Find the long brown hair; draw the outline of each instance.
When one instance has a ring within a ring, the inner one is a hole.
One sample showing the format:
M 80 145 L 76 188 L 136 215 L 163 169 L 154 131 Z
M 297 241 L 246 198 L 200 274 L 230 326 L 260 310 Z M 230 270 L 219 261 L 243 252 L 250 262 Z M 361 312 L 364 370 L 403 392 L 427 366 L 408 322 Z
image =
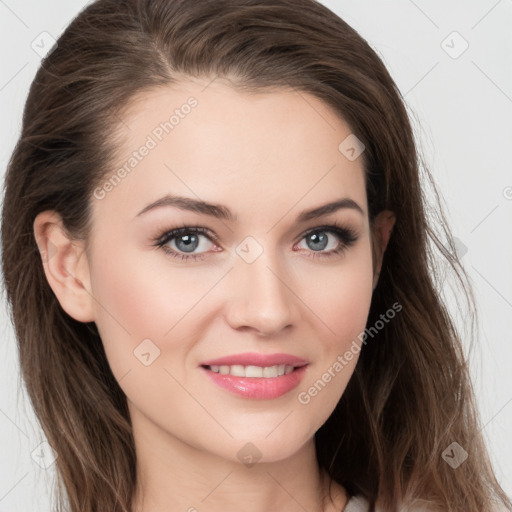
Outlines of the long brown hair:
M 364 346 L 353 375 L 333 414 L 314 436 L 320 465 L 352 494 L 362 494 L 384 512 L 394 511 L 415 500 L 444 511 L 483 512 L 499 501 L 512 511 L 512 504 L 497 482 L 483 441 L 466 359 L 459 335 L 439 293 L 435 260 L 443 257 L 469 301 L 472 322 L 476 314 L 466 274 L 456 256 L 455 246 L 438 197 L 435 208 L 428 204 L 424 186 L 435 186 L 429 172 L 421 163 L 402 96 L 379 57 L 356 31 L 324 6 L 312 0 L 98 0 L 82 11 L 71 23 L 38 70 L 25 105 L 22 132 L 7 169 L 2 223 L 3 273 L 19 347 L 21 371 L 34 409 L 50 445 L 57 451 L 58 507 L 74 512 L 129 511 L 136 482 L 136 458 L 126 398 L 110 370 L 95 323 L 78 323 L 63 311 L 46 280 L 32 227 L 37 214 L 47 209 L 58 211 L 69 233 L 82 240 L 89 234 L 92 191 L 112 170 L 116 149 L 115 129 L 133 95 L 189 77 L 228 77 L 235 87 L 248 91 L 280 86 L 306 92 L 321 99 L 345 119 L 365 146 L 364 159 L 370 223 L 383 208 L 395 212 L 397 218 L 370 307 L 368 326 L 398 300 L 403 310 Z M 456 469 L 443 459 L 443 452 L 455 442 L 469 454 Z

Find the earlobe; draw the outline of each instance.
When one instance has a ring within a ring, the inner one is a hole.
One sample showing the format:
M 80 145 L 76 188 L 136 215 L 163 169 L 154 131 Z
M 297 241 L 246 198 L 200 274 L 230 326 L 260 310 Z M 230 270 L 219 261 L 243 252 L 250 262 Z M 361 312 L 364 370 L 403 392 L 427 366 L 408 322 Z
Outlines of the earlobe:
M 60 215 L 53 211 L 44 211 L 37 215 L 33 225 L 35 238 L 39 249 L 46 278 L 63 309 L 75 320 L 83 322 L 89 322 L 94 321 L 93 298 L 90 287 L 90 271 L 84 244 L 82 241 L 73 240 L 65 230 Z
M 378 282 L 384 254 L 391 236 L 396 219 L 396 217 L 394 213 L 388 210 L 384 210 L 376 216 L 374 223 L 372 244 L 374 268 L 373 290 L 375 290 Z

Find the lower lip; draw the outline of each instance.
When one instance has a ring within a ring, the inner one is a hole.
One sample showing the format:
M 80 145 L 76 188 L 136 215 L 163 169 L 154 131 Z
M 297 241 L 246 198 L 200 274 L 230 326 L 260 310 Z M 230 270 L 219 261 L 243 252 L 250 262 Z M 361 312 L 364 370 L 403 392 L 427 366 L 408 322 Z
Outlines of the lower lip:
M 307 365 L 297 368 L 292 372 L 288 374 L 271 378 L 257 378 L 239 377 L 228 374 L 226 375 L 214 372 L 204 367 L 200 367 L 213 382 L 222 388 L 245 398 L 263 400 L 277 398 L 289 392 L 298 386 L 306 371 Z

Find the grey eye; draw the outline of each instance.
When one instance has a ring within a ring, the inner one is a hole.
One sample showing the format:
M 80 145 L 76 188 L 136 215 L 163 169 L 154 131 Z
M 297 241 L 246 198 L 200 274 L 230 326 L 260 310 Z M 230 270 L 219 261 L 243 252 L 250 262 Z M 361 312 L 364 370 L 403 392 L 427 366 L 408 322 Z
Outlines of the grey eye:
M 324 232 L 318 231 L 320 232 L 311 233 L 305 237 L 309 248 L 313 250 L 324 250 L 327 245 L 328 241 L 328 235 Z
M 194 234 L 190 235 L 191 234 L 178 235 L 174 240 L 176 245 L 179 251 L 188 252 L 192 252 L 197 249 L 199 243 L 198 236 Z

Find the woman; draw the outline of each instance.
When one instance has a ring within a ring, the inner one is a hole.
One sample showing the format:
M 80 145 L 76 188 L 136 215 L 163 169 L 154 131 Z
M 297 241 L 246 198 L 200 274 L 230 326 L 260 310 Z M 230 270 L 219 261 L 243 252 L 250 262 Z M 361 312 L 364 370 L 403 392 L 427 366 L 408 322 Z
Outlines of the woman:
M 311 0 L 99 0 L 88 7 L 72 22 L 41 66 L 28 95 L 21 137 L 8 166 L 2 224 L 3 270 L 19 344 L 21 369 L 36 413 L 55 453 L 62 505 L 73 511 L 159 512 L 164 510 L 333 511 L 449 510 L 453 511 L 512 510 L 512 505 L 495 478 L 483 441 L 461 342 L 435 287 L 428 235 L 442 252 L 465 287 L 463 268 L 442 245 L 427 220 L 417 152 L 406 111 L 396 86 L 378 56 L 360 36 L 330 10 Z

